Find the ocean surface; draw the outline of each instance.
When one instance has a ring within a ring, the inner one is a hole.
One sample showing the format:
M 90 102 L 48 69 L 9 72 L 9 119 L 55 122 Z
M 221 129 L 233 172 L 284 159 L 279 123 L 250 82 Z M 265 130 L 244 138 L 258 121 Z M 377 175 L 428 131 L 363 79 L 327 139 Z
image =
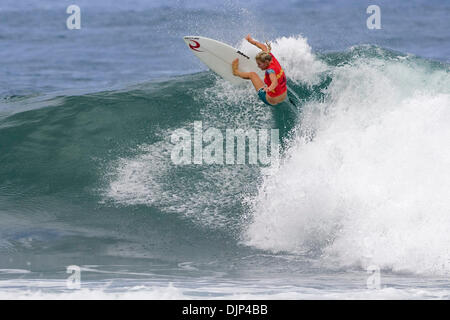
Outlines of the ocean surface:
M 446 0 L 312 1 L 213 1 L 1 0 L 0 13 L 0 299 L 18 298 L 271 299 L 450 299 L 450 2 Z M 186 35 L 202 35 L 226 42 L 253 56 L 258 52 L 242 39 L 250 33 L 255 39 L 271 41 L 272 51 L 286 71 L 296 110 L 285 104 L 269 109 L 258 100 L 252 86 L 234 87 L 208 70 L 190 51 L 181 38 Z M 198 164 L 176 165 L 171 158 L 173 149 L 172 134 L 181 128 L 194 133 L 194 122 L 201 122 L 204 129 L 279 129 L 281 152 L 279 161 L 269 166 L 255 165 Z M 73 3 L 81 8 L 81 30 L 66 29 L 66 8 Z M 374 3 L 381 8 L 381 29 L 368 29 L 366 8 Z M 80 282 L 73 279 L 69 265 L 80 271 Z

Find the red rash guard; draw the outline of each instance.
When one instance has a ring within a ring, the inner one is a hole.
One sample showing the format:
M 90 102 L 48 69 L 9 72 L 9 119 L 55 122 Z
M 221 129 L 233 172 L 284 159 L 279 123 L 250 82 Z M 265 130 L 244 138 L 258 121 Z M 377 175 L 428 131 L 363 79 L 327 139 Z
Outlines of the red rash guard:
M 284 71 L 277 60 L 273 55 L 271 52 L 272 59 L 267 69 L 266 69 L 264 81 L 267 86 L 270 86 L 272 82 L 271 81 L 269 75 L 270 73 L 274 73 L 276 76 L 278 81 L 278 85 L 276 86 L 274 90 L 266 92 L 269 96 L 274 97 L 278 96 L 282 94 L 287 90 L 286 83 L 286 77 Z

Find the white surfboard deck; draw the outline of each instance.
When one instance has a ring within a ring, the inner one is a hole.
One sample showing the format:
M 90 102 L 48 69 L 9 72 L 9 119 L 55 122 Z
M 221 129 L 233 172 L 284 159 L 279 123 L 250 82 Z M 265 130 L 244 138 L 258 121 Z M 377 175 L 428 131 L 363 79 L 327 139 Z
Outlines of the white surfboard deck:
M 236 85 L 238 85 L 249 81 L 233 75 L 232 72 L 232 61 L 238 58 L 239 60 L 239 70 L 246 72 L 255 72 L 261 75 L 261 71 L 257 66 L 256 62 L 253 56 L 250 56 L 243 52 L 229 45 L 213 39 L 199 36 L 185 36 L 183 39 L 193 53 L 213 71 L 223 78 Z

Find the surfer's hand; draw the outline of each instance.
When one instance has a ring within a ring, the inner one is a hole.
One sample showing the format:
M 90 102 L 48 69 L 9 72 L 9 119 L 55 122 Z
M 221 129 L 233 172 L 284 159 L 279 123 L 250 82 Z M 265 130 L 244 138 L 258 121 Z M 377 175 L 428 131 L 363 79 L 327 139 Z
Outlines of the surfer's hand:
M 253 40 L 251 36 L 250 35 L 249 33 L 245 38 L 248 42 L 253 44 Z

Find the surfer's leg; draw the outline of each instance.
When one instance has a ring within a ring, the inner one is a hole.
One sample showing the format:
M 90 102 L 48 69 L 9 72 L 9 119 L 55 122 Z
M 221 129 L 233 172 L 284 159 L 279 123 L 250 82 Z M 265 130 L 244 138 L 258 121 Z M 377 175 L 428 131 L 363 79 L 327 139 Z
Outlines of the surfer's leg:
M 263 81 L 260 79 L 259 75 L 254 72 L 249 72 L 248 75 L 248 79 L 250 79 L 251 80 L 253 85 L 256 90 L 257 91 L 264 87 L 265 86 Z
M 264 92 L 264 88 L 262 88 L 258 90 L 258 96 L 262 102 L 264 102 L 266 105 L 273 106 L 271 103 L 269 103 L 267 99 L 267 95 L 265 91 Z
M 256 72 L 243 72 L 239 71 L 238 66 L 238 59 L 235 59 L 232 64 L 232 66 L 233 74 L 242 78 L 251 80 L 256 90 L 257 91 L 262 88 L 264 87 L 264 83 Z

